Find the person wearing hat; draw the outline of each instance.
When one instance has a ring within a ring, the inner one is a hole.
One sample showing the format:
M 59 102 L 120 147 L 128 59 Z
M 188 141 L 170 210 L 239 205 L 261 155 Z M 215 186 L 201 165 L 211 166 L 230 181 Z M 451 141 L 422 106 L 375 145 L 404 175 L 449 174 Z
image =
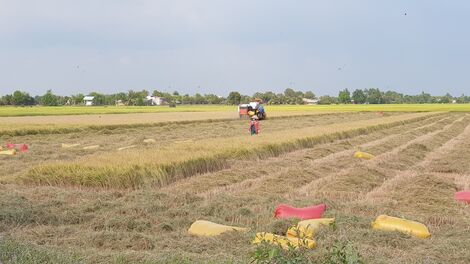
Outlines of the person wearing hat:
M 252 119 L 250 122 L 249 130 L 251 134 L 251 135 L 255 135 L 259 134 L 260 130 L 259 121 L 257 116 L 253 114 Z

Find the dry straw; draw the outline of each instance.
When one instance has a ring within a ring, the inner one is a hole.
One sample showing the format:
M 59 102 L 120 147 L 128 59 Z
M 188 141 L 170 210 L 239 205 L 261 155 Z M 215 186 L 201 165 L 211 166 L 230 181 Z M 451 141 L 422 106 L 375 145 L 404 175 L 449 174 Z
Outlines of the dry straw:
M 291 132 L 287 134 L 283 131 L 266 134 L 256 137 L 242 136 L 228 139 L 222 138 L 183 143 L 162 148 L 157 150 L 153 149 L 142 151 L 128 151 L 125 156 L 117 152 L 88 157 L 75 162 L 47 164 L 34 167 L 21 179 L 24 183 L 54 185 L 76 185 L 98 187 L 123 188 L 138 188 L 144 186 L 163 186 L 182 178 L 223 169 L 228 167 L 231 159 L 247 159 L 254 160 L 277 156 L 288 152 L 311 147 L 319 144 L 366 134 L 376 131 L 426 119 L 435 114 L 425 113 L 414 113 L 395 116 L 350 122 L 346 124 L 334 124 L 317 127 L 309 127 Z

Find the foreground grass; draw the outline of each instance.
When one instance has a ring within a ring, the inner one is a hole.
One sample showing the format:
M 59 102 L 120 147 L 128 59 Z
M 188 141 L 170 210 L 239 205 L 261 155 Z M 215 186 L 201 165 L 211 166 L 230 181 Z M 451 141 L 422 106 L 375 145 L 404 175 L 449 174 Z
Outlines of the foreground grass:
M 228 167 L 231 159 L 247 159 L 254 160 L 277 156 L 284 153 L 300 149 L 313 147 L 314 145 L 365 134 L 375 131 L 427 118 L 431 113 L 414 113 L 408 114 L 377 118 L 369 120 L 356 121 L 343 124 L 334 124 L 317 127 L 308 127 L 291 131 L 287 134 L 283 131 L 276 131 L 254 137 L 245 136 L 226 139 L 222 138 L 185 142 L 163 147 L 157 151 L 152 149 L 142 151 L 131 150 L 124 152 L 104 154 L 87 157 L 75 162 L 46 164 L 34 167 L 20 180 L 26 183 L 53 185 L 74 185 L 119 188 L 138 188 L 146 185 L 155 186 L 164 186 L 178 179 L 189 177 L 197 174 L 220 170 Z
M 231 161 L 229 169 L 188 178 L 160 188 L 141 188 L 133 190 L 94 188 L 68 188 L 52 186 L 30 186 L 0 183 L 0 236 L 13 238 L 2 254 L 9 256 L 24 252 L 61 260 L 64 264 L 73 257 L 65 255 L 72 250 L 84 257 L 82 263 L 248 263 L 264 254 L 273 252 L 267 259 L 279 262 L 287 259 L 291 263 L 352 263 L 359 259 L 367 263 L 467 263 L 470 258 L 468 228 L 470 224 L 470 206 L 454 202 L 453 195 L 455 191 L 469 189 L 470 115 L 446 113 L 417 121 L 296 151 L 268 159 Z M 329 205 L 324 217 L 336 217 L 336 226 L 322 228 L 315 236 L 319 247 L 303 252 L 276 252 L 270 247 L 263 251 L 250 243 L 255 232 L 262 231 L 284 234 L 294 220 L 280 220 L 273 218 L 273 210 L 280 202 L 300 207 L 320 203 Z M 428 239 L 418 239 L 394 232 L 381 232 L 371 229 L 370 224 L 378 215 L 383 213 L 421 222 L 427 225 L 433 235 Z M 187 231 L 192 222 L 201 219 L 229 225 L 250 227 L 248 234 L 230 233 L 211 238 L 190 236 Z M 368 161 L 354 159 L 352 154 L 357 148 L 376 155 L 376 159 Z M 288 135 L 293 130 L 283 130 L 283 136 Z M 283 127 L 284 123 L 275 126 Z
M 0 107 L 0 117 L 27 116 L 73 115 L 111 114 L 144 113 L 192 112 L 237 112 L 237 106 L 219 105 L 182 105 L 174 108 L 166 106 L 147 107 L 131 106 L 95 106 L 91 107 L 77 106 L 43 107 L 38 106 L 30 107 Z M 265 106 L 268 112 L 276 112 L 295 111 L 300 112 L 304 111 L 308 112 L 312 111 L 329 112 L 333 111 L 346 112 L 371 111 L 400 112 L 418 112 L 423 111 L 428 112 L 443 111 L 470 112 L 470 104 L 384 104 L 382 105 L 271 105 Z
M 73 254 L 69 254 L 59 251 L 48 249 L 44 249 L 37 246 L 19 243 L 19 242 L 9 239 L 0 239 L 0 263 L 8 264 L 12 264 L 16 263 L 21 264 L 62 264 L 83 263 L 83 259 L 77 255 Z

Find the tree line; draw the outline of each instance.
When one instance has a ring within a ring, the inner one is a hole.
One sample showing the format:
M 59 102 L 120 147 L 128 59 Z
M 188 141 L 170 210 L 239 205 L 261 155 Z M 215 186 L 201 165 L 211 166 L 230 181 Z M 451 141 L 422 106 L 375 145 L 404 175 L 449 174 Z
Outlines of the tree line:
M 311 91 L 304 92 L 295 90 L 291 88 L 287 88 L 283 93 L 267 92 L 257 92 L 250 96 L 241 94 L 235 91 L 230 92 L 226 97 L 213 94 L 201 94 L 197 93 L 193 95 L 186 94 L 182 95 L 176 91 L 170 93 L 156 90 L 151 93 L 147 90 L 122 92 L 113 94 L 104 94 L 96 92 L 87 94 L 94 97 L 93 101 L 94 105 L 112 105 L 121 104 L 133 106 L 141 106 L 148 105 L 147 96 L 150 95 L 163 98 L 169 104 L 222 104 L 237 105 L 241 103 L 247 103 L 256 98 L 262 99 L 267 104 L 289 104 L 293 105 L 303 104 L 310 99 L 310 103 L 327 104 L 403 104 L 446 103 L 470 103 L 470 96 L 463 95 L 459 97 L 455 97 L 449 94 L 441 96 L 434 96 L 424 92 L 416 95 L 407 95 L 391 91 L 384 92 L 377 88 L 357 89 L 351 92 L 347 89 L 341 90 L 336 97 L 327 95 L 318 97 Z M 50 89 L 43 96 L 30 96 L 29 93 L 18 90 L 10 94 L 0 97 L 0 105 L 28 106 L 37 105 L 51 106 L 74 105 L 82 105 L 85 94 L 79 94 L 68 96 L 61 96 L 54 94 Z

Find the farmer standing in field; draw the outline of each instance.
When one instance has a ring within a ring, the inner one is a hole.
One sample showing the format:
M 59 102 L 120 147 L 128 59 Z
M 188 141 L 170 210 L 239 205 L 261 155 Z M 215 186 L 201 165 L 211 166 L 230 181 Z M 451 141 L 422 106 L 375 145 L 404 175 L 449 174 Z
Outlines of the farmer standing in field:
M 260 131 L 259 121 L 257 116 L 253 114 L 252 119 L 250 122 L 249 130 L 252 136 L 253 135 L 257 135 Z

